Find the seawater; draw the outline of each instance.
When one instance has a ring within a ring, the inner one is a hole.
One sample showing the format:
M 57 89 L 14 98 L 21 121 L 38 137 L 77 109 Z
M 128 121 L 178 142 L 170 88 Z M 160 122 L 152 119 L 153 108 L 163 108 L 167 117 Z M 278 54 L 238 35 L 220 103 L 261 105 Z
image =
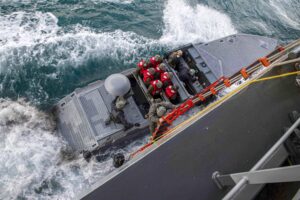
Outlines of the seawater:
M 283 44 L 300 37 L 300 2 L 296 0 L 235 1 L 231 0 L 146 0 L 32 0 L 0 0 L 0 187 L 0 199 L 74 199 L 79 192 L 90 187 L 94 183 L 113 170 L 110 158 L 100 163 L 93 161 L 87 163 L 80 157 L 69 160 L 62 153 L 69 147 L 56 131 L 54 123 L 47 113 L 51 106 L 64 96 L 77 88 L 99 79 L 103 79 L 110 74 L 134 67 L 138 60 L 190 42 L 205 42 L 236 33 L 245 33 L 263 35 L 279 39 Z M 124 149 L 112 151 L 121 151 L 126 155 L 138 148 L 145 143 L 146 137 L 131 144 Z

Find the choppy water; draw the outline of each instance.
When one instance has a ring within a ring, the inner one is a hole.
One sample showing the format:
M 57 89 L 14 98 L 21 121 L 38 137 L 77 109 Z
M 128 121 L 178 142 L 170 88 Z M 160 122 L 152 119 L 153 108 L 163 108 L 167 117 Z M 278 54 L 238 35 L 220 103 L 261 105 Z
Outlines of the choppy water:
M 0 199 L 73 199 L 79 191 L 86 188 L 112 170 L 110 159 L 100 164 L 95 162 L 85 163 L 81 157 L 70 162 L 63 159 L 60 152 L 66 145 L 55 131 L 54 126 L 45 111 L 59 99 L 73 90 L 95 80 L 104 78 L 111 73 L 132 67 L 137 60 L 185 43 L 199 41 L 208 41 L 238 32 L 264 35 L 276 38 L 285 43 L 300 37 L 300 2 L 296 0 L 265 0 L 261 1 L 233 0 L 146 0 L 31 0 L 0 0 L 0 98 L 0 166 Z M 141 145 L 143 141 L 138 141 L 122 151 L 127 153 Z

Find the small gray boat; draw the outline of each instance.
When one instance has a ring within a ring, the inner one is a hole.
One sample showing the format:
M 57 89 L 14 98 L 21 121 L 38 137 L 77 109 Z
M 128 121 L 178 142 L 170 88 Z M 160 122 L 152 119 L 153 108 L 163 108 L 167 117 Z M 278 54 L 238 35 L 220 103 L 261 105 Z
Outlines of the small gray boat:
M 89 152 L 95 154 L 101 152 L 110 147 L 115 146 L 121 147 L 128 142 L 150 133 L 148 128 L 149 124 L 146 116 L 149 110 L 151 103 L 151 98 L 141 77 L 136 72 L 136 67 L 122 72 L 118 75 L 111 75 L 109 81 L 104 81 L 100 80 L 92 83 L 83 88 L 79 88 L 59 101 L 55 106 L 54 113 L 58 123 L 58 129 L 76 153 Z M 243 34 L 236 34 L 206 43 L 188 44 L 172 50 L 166 53 L 163 60 L 167 68 L 166 71 L 173 72 L 172 83 L 178 86 L 178 96 L 175 102 L 171 102 L 178 106 L 185 102 L 189 99 L 202 92 L 218 81 L 222 77 L 231 77 L 240 72 L 243 68 L 256 63 L 259 58 L 264 57 L 275 51 L 279 45 L 277 40 L 265 37 Z M 128 103 L 124 109 L 125 118 L 128 122 L 139 125 L 126 130 L 122 124 L 113 122 L 109 124 L 104 123 L 112 112 L 111 105 L 116 96 L 112 91 L 123 90 L 129 87 L 128 95 L 129 93 Z M 196 71 L 197 80 L 191 84 L 184 84 L 178 76 L 176 69 L 172 68 L 167 61 L 169 55 L 178 50 L 182 51 L 183 55 L 180 59 L 180 65 Z M 163 93 L 160 98 L 164 101 L 169 101 Z M 205 103 L 210 103 L 212 98 Z

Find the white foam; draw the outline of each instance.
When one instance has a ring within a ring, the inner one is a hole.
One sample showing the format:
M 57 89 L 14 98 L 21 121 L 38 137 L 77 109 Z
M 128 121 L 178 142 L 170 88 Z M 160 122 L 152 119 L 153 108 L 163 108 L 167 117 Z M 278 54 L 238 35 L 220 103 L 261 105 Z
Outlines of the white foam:
M 133 0 L 85 0 L 85 2 L 92 2 L 96 4 L 101 3 L 108 3 L 106 2 L 113 3 L 125 4 L 129 4 L 135 1 Z M 0 3 L 4 3 L 9 4 L 7 3 L 14 4 L 31 4 L 33 3 L 32 0 L 0 0 Z M 34 3 L 44 3 L 48 1 L 49 0 L 35 0 Z M 57 3 L 60 1 L 58 0 L 51 0 L 52 3 Z
M 129 4 L 134 2 L 134 0 L 90 0 L 94 3 L 105 3 L 103 2 L 107 3 L 105 2 L 114 3 L 125 4 Z
M 37 12 L 32 13 L 20 12 L 16 12 L 9 15 L 1 16 L 0 33 L 0 68 L 1 72 L 16 66 L 21 66 L 26 63 L 35 61 L 38 66 L 54 66 L 58 67 L 65 66 L 80 66 L 90 59 L 99 59 L 106 57 L 123 61 L 124 64 L 131 63 L 151 47 L 155 46 L 156 42 L 150 39 L 138 35 L 132 32 L 125 32 L 120 30 L 116 30 L 112 32 L 97 32 L 81 26 L 72 27 L 67 31 L 58 26 L 58 20 L 53 14 Z
M 175 46 L 192 42 L 203 41 L 207 42 L 212 40 L 232 34 L 237 32 L 232 24 L 231 20 L 227 15 L 220 12 L 216 10 L 200 4 L 197 4 L 194 8 L 190 5 L 184 0 L 168 0 L 165 7 L 163 19 L 165 27 L 163 31 L 163 35 L 160 40 L 161 43 Z
M 120 30 L 116 30 L 111 32 L 99 32 L 78 25 L 73 27 L 61 28 L 58 24 L 58 19 L 52 13 L 32 12 L 34 13 L 22 12 L 15 12 L 8 15 L 0 16 L 0 74 L 16 67 L 21 67 L 28 63 L 34 63 L 38 66 L 53 66 L 57 67 L 68 66 L 83 66 L 88 60 L 95 59 L 101 59 L 105 57 L 118 60 L 124 64 L 133 63 L 142 56 L 148 53 L 149 49 L 159 48 L 165 45 L 172 46 L 172 47 L 191 42 L 202 41 L 208 41 L 237 32 L 232 25 L 230 20 L 226 15 L 208 7 L 199 4 L 194 8 L 182 0 L 173 0 L 167 2 L 164 12 L 163 20 L 164 24 L 163 35 L 159 40 L 155 40 L 138 35 L 133 32 L 125 32 Z
M 74 199 L 80 190 L 86 189 L 105 175 L 113 170 L 112 164 L 112 160 L 108 158 L 100 164 L 93 160 L 88 163 L 81 157 L 72 161 L 62 160 L 61 150 L 65 149 L 65 144 L 61 138 L 54 131 L 55 125 L 48 115 L 39 111 L 21 99 L 17 101 L 13 101 L 6 99 L 0 99 L 0 194 L 0 199 L 15 199 L 25 197 L 28 199 Z M 145 143 L 146 138 L 132 143 L 124 149 L 118 151 L 123 153 L 128 157 L 131 152 L 136 150 Z

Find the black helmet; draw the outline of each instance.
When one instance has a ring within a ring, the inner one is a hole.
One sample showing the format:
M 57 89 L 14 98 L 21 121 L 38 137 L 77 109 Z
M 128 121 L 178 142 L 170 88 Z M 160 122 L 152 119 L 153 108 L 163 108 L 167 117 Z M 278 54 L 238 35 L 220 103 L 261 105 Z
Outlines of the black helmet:
M 113 164 L 115 168 L 118 168 L 124 164 L 125 160 L 125 156 L 121 153 L 118 153 L 114 155 L 113 158 Z

